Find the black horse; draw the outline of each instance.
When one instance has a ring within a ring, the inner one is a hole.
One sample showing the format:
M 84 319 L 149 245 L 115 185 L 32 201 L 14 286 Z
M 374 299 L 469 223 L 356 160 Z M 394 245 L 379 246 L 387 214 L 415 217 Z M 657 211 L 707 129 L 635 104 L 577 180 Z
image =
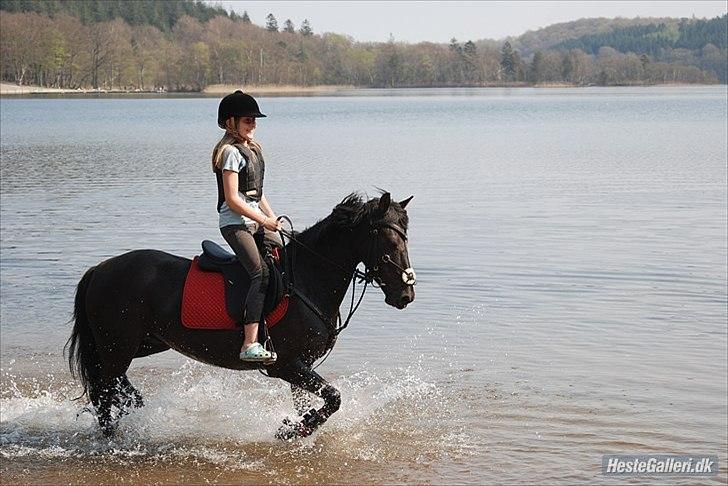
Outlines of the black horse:
M 414 300 L 414 273 L 410 267 L 406 237 L 408 218 L 405 208 L 411 197 L 399 203 L 391 200 L 389 193 L 367 201 L 353 193 L 335 207 L 330 215 L 299 234 L 286 247 L 285 256 L 296 278 L 287 314 L 269 333 L 278 355 L 276 363 L 267 368 L 268 375 L 290 382 L 297 411 L 303 417 L 295 423 L 287 421 L 279 431 L 278 438 L 290 438 L 309 435 L 340 407 L 340 393 L 312 369 L 312 364 L 334 345 L 340 306 L 360 262 L 364 262 L 368 277 L 381 285 L 387 304 L 402 309 Z M 143 406 L 142 396 L 127 379 L 126 373 L 133 359 L 173 349 L 193 359 L 216 366 L 237 370 L 254 369 L 255 365 L 241 363 L 238 356 L 243 339 L 243 330 L 196 330 L 182 327 L 181 306 L 184 283 L 191 264 L 191 260 L 155 250 L 135 250 L 107 260 L 89 269 L 78 284 L 75 299 L 73 332 L 68 342 L 70 372 L 79 378 L 96 414 L 103 433 L 108 436 L 113 434 L 120 418 L 130 406 Z M 309 408 L 309 392 L 321 397 L 325 404 L 319 409 Z

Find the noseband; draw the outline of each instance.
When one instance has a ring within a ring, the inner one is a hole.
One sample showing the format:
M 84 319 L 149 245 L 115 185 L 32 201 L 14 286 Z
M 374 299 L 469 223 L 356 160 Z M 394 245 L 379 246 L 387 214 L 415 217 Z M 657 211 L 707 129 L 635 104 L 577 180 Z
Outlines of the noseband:
M 400 271 L 402 280 L 405 285 L 410 286 L 416 285 L 416 275 L 414 271 L 411 267 L 403 268 L 394 261 L 389 254 L 382 251 L 379 258 L 379 262 L 375 262 L 371 268 L 365 268 L 364 278 L 369 282 L 376 282 L 379 287 L 387 286 L 381 279 L 379 263 L 383 265 L 391 265 Z M 392 230 L 402 238 L 406 245 L 408 239 L 405 231 L 399 226 L 393 223 L 381 221 L 372 224 L 369 234 L 373 237 L 369 252 L 369 256 L 380 246 L 376 237 L 381 229 L 386 228 Z

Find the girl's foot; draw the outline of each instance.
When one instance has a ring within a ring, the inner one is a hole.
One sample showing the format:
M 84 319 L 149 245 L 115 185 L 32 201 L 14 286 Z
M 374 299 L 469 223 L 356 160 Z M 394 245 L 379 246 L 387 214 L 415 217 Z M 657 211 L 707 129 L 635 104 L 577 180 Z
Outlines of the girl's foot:
M 276 359 L 272 353 L 264 349 L 264 347 L 259 343 L 254 343 L 241 351 L 239 356 L 241 361 L 248 362 L 261 362 L 272 363 Z

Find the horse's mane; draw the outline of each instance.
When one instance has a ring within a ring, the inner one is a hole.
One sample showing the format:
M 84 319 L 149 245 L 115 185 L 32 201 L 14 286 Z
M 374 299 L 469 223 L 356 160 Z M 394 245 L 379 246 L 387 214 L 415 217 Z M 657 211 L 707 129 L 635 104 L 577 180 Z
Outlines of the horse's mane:
M 354 228 L 364 221 L 374 222 L 375 215 L 379 202 L 379 197 L 366 201 L 362 195 L 356 191 L 347 196 L 335 207 L 330 215 L 320 220 L 312 226 L 301 232 L 300 237 L 310 241 L 326 235 L 333 230 L 337 231 Z M 386 216 L 387 220 L 392 220 L 406 231 L 408 226 L 408 216 L 405 210 L 396 202 L 392 201 Z M 383 194 L 386 191 L 379 191 Z

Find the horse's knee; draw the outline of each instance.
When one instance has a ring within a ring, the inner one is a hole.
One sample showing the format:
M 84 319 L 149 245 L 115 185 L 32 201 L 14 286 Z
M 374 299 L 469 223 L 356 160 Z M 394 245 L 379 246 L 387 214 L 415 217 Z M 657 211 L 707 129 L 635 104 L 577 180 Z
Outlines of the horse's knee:
M 325 406 L 326 410 L 329 415 L 334 413 L 340 408 L 341 402 L 341 397 L 340 393 L 337 389 L 330 385 L 326 385 L 321 391 L 321 398 L 323 398 L 325 402 Z

